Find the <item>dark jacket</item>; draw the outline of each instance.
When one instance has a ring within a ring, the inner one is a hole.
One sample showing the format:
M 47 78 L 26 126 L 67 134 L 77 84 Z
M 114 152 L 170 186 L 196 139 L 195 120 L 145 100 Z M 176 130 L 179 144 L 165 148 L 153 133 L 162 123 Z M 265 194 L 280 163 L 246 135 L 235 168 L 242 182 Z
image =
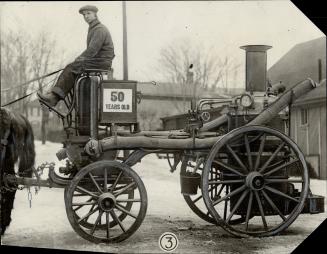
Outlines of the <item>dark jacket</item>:
M 112 60 L 115 56 L 114 51 L 114 47 L 110 33 L 108 29 L 96 19 L 89 25 L 88 33 L 87 38 L 87 49 L 75 60 L 74 64 L 76 67 L 80 65 L 86 68 L 106 68 L 111 67 Z

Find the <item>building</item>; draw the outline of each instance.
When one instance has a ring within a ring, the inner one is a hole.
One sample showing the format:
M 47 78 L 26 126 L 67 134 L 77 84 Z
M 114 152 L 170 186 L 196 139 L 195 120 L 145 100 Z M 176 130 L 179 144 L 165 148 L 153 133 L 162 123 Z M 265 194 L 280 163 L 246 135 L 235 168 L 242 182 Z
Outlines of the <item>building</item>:
M 326 79 L 321 85 L 304 96 L 295 101 L 292 106 L 291 115 L 291 137 L 299 146 L 306 157 L 307 161 L 309 161 L 313 167 L 317 176 L 322 179 L 327 179 L 326 171 L 327 165 L 326 156 L 327 152 L 326 147 Z
M 316 39 L 301 43 L 296 45 L 292 48 L 282 57 L 268 70 L 267 75 L 272 84 L 277 83 L 281 81 L 287 88 L 309 77 L 316 82 L 318 82 L 326 78 L 326 37 L 322 37 Z
M 304 154 L 307 160 L 313 167 L 317 176 L 322 179 L 327 179 L 326 142 L 326 61 L 326 37 L 322 37 L 317 39 L 297 44 L 268 70 L 268 77 L 273 84 L 277 83 L 281 81 L 287 88 L 309 77 L 317 83 L 321 85 L 293 103 L 290 113 L 291 121 L 291 137 L 298 145 Z

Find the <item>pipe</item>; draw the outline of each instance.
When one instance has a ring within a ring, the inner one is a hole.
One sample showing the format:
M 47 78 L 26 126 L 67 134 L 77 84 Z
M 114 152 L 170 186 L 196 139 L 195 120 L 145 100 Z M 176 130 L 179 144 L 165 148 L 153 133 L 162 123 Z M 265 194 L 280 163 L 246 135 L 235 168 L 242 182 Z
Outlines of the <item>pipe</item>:
M 278 115 L 278 113 L 294 101 L 300 97 L 306 94 L 310 91 L 316 87 L 316 83 L 312 80 L 309 78 L 299 83 L 292 88 L 285 92 L 275 101 L 255 118 L 250 122 L 246 125 L 263 125 L 267 123 L 276 116 Z
M 266 91 L 266 87 L 267 65 L 267 51 L 273 47 L 266 45 L 246 45 L 239 48 L 246 50 L 246 91 L 251 92 L 260 92 L 258 91 L 264 92 Z
M 90 106 L 89 104 L 90 110 L 90 134 L 91 138 L 97 139 L 98 137 L 98 86 L 99 82 L 98 81 L 98 77 L 91 76 L 90 79 L 91 80 L 90 87 Z
M 215 128 L 227 122 L 228 120 L 228 118 L 227 114 L 224 114 L 217 118 L 212 121 L 209 122 L 204 124 L 202 128 L 200 128 L 201 133 L 203 131 L 207 131 L 211 129 Z
M 187 137 L 191 137 L 191 134 L 182 130 L 161 131 L 142 131 L 135 133 L 131 133 L 130 131 L 126 130 L 117 130 L 117 135 L 120 136 L 126 136 L 130 137 L 141 136 L 146 136 L 151 137 L 155 136 L 163 138 L 165 137 L 168 138 L 174 138 Z M 211 132 L 202 131 L 198 133 L 200 134 L 198 135 L 205 136 L 217 136 L 217 133 L 213 131 Z
M 142 136 L 134 137 L 119 137 L 113 138 L 115 137 L 106 138 L 100 141 L 100 144 L 103 151 L 121 149 L 135 149 L 139 148 L 152 149 L 173 149 L 177 150 L 194 149 L 203 149 L 212 147 L 217 141 L 221 136 L 206 138 L 203 139 L 195 138 L 195 142 L 193 144 L 193 138 L 177 139 L 179 140 L 165 138 L 165 139 L 146 137 Z
M 209 105 L 216 104 L 231 102 L 234 100 L 231 98 L 224 98 L 222 99 L 202 99 L 198 102 L 197 109 L 198 110 L 202 110 L 203 106 L 209 104 Z

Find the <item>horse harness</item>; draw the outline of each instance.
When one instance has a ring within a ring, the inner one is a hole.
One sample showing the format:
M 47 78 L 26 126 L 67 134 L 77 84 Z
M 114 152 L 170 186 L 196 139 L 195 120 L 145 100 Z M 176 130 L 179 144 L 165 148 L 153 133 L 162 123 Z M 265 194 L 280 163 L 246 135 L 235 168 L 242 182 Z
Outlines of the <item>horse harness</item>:
M 16 191 L 18 189 L 18 185 L 16 177 L 12 174 L 8 174 L 3 171 L 3 174 L 1 174 L 2 181 L 0 182 L 4 183 L 1 185 L 1 193 L 10 192 Z M 0 143 L 1 147 L 1 152 L 0 165 L 1 171 L 3 170 L 5 157 L 6 155 L 6 151 L 8 147 L 8 139 L 11 132 L 9 127 L 6 131 L 3 140 L 2 138 Z
M 18 186 L 15 175 L 5 173 L 3 168 L 4 166 L 4 162 L 6 154 L 6 151 L 8 147 L 8 140 L 10 133 L 10 129 L 9 127 L 6 131 L 4 136 L 0 143 L 1 147 L 1 151 L 0 166 L 2 172 L 3 170 L 3 174 L 1 174 L 2 181 L 0 182 L 4 183 L 1 185 L 1 193 L 16 191 L 16 190 Z
M 21 190 L 25 188 L 23 187 L 19 187 L 19 186 L 15 173 L 13 174 L 8 174 L 4 172 L 4 162 L 9 143 L 8 140 L 11 133 L 11 125 L 12 127 L 11 123 L 10 126 L 6 131 L 3 139 L 0 140 L 1 153 L 0 162 L 0 168 L 3 173 L 1 173 L 1 180 L 0 191 L 1 195 L 8 192 L 14 192 L 17 190 Z M 30 190 L 30 186 L 26 186 L 28 191 L 28 200 L 31 208 L 32 194 Z M 32 168 L 29 169 L 24 171 L 24 173 L 20 173 L 20 175 L 24 176 L 27 172 L 33 171 L 35 174 L 35 170 L 33 166 Z M 35 193 L 36 195 L 40 186 L 37 187 L 39 188 L 35 187 Z M 13 137 L 13 144 L 11 144 L 11 149 L 13 149 L 14 142 L 15 142 Z

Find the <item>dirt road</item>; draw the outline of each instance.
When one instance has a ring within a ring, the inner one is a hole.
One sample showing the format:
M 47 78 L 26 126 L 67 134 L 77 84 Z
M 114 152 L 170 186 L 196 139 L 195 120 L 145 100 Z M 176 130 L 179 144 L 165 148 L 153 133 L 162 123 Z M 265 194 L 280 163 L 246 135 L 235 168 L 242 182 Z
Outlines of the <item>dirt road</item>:
M 289 253 L 301 242 L 326 218 L 326 214 L 310 215 L 301 215 L 283 235 L 273 237 L 261 238 L 237 239 L 218 227 L 209 224 L 200 219 L 189 208 L 180 194 L 179 173 L 170 174 L 166 161 L 158 160 L 155 155 L 149 155 L 143 159 L 141 164 L 137 164 L 134 168 L 142 178 L 147 189 L 149 202 L 147 214 L 143 223 L 133 236 L 121 243 L 109 245 L 90 243 L 78 236 L 71 227 L 66 216 L 63 193 L 63 189 L 50 189 L 42 188 L 38 195 L 33 195 L 32 208 L 29 208 L 26 190 L 18 191 L 13 212 L 13 221 L 6 234 L 2 239 L 2 244 L 7 245 L 24 246 L 87 251 L 137 253 L 162 253 L 158 245 L 158 240 L 161 234 L 168 231 L 176 234 L 179 240 L 179 245 L 174 253 L 206 253 L 210 252 L 241 253 Z M 37 164 L 47 161 L 54 160 L 53 156 L 60 145 L 56 144 L 49 144 L 46 149 L 37 143 Z M 319 181 L 315 180 L 311 182 L 313 192 L 322 195 L 326 195 L 326 181 Z

